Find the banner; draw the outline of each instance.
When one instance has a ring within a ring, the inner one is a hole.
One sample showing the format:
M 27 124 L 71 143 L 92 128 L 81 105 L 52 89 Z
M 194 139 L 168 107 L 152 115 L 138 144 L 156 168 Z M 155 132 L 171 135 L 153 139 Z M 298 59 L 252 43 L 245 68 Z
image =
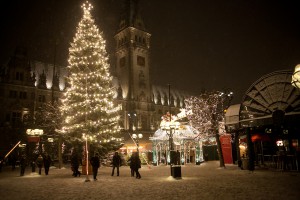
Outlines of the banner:
M 221 135 L 220 138 L 220 139 L 222 150 L 223 156 L 225 164 L 231 164 L 233 163 L 232 152 L 231 135 L 229 134 L 225 135 Z
M 28 136 L 27 138 L 28 142 L 38 143 L 40 141 L 40 137 L 38 136 Z

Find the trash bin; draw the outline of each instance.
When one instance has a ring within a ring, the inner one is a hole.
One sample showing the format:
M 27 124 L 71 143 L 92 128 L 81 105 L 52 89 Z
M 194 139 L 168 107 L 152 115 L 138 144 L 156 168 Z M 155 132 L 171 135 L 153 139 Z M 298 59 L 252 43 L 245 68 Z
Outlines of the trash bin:
M 249 169 L 249 159 L 247 158 L 243 158 L 241 159 L 242 163 L 241 169 L 245 170 Z
M 181 178 L 181 166 L 179 165 L 173 165 L 171 168 L 172 172 L 171 173 L 174 179 L 175 178 Z

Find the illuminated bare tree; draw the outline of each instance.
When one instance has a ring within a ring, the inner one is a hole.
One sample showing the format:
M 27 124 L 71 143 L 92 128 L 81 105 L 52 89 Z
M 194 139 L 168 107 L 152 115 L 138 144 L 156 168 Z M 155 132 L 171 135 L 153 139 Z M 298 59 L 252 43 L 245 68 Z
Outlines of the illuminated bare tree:
M 229 104 L 232 97 L 232 92 L 226 93 L 218 91 L 211 92 L 205 92 L 197 96 L 193 96 L 185 100 L 186 109 L 187 117 L 191 125 L 199 131 L 199 136 L 198 134 L 199 139 L 206 139 L 210 137 L 216 137 L 217 144 L 219 157 L 220 161 L 220 167 L 225 167 L 222 151 L 219 138 L 220 134 L 222 134 L 225 132 L 220 131 L 220 122 L 224 122 L 224 111 L 225 107 L 224 104 Z

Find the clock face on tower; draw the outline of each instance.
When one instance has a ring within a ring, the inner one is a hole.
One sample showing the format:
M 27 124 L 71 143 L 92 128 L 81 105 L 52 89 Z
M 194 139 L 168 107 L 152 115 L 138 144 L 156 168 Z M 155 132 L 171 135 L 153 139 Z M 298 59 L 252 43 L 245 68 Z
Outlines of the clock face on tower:
M 137 56 L 137 64 L 140 66 L 145 66 L 145 58 L 141 56 Z

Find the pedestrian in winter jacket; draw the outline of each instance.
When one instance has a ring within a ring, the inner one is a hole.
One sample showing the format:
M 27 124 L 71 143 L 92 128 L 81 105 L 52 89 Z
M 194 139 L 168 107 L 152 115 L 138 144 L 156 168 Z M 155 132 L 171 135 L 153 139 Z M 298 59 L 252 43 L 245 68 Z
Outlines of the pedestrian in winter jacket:
M 133 168 L 136 174 L 136 178 L 139 179 L 141 178 L 141 176 L 139 172 L 139 168 L 141 168 L 141 161 L 139 157 L 139 153 L 138 152 L 134 152 L 133 157 L 131 162 L 133 162 L 132 165 Z
M 79 169 L 80 161 L 79 162 L 79 157 L 76 151 L 73 151 L 71 157 L 71 167 L 73 172 L 73 176 L 76 177 L 81 175 L 81 174 L 78 169 Z
M 119 176 L 119 168 L 121 164 L 121 158 L 118 153 L 119 152 L 115 152 L 115 153 L 113 157 L 113 162 L 112 160 L 113 167 L 111 176 L 114 176 L 114 171 L 116 167 L 117 169 L 117 176 Z
M 134 152 L 128 160 L 130 166 L 131 172 L 131 177 L 134 177 L 134 174 L 135 172 L 133 164 L 135 163 L 133 162 L 134 156 Z
M 48 175 L 49 173 L 49 171 L 51 163 L 51 158 L 49 154 L 47 153 L 45 153 L 43 160 L 45 170 L 45 174 Z
M 41 154 L 40 154 L 36 160 L 36 164 L 39 169 L 39 175 L 41 175 L 41 172 L 43 164 L 43 158 Z
M 20 176 L 24 176 L 26 165 L 27 167 L 27 160 L 25 155 L 22 155 L 20 159 Z
M 93 173 L 93 177 L 96 182 L 97 178 L 98 169 L 100 166 L 99 154 L 97 152 L 91 159 L 90 161 L 92 166 Z

